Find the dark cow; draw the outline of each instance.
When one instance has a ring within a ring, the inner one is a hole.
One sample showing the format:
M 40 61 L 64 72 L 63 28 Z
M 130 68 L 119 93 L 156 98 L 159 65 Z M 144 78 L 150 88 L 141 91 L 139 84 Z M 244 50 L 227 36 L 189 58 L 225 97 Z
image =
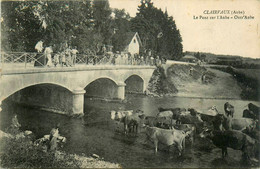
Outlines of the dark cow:
M 200 116 L 200 114 L 195 115 L 197 116 L 191 116 L 193 115 L 189 114 L 183 113 L 185 114 L 181 114 L 179 118 L 176 122 L 176 124 L 193 124 L 195 126 L 196 130 L 196 132 L 201 132 L 202 129 L 204 125 L 203 121 Z
M 177 112 L 181 111 L 181 108 L 165 108 L 159 107 L 158 110 L 159 112 L 168 111 Z
M 260 131 L 257 129 L 258 128 L 252 125 L 247 126 L 244 130 L 243 128 L 242 132 L 257 140 L 260 140 Z
M 246 118 L 257 119 L 257 116 L 254 114 L 255 113 L 251 111 L 247 109 L 246 108 L 243 112 L 243 117 Z
M 251 103 L 248 104 L 248 109 L 254 113 L 256 115 L 257 119 L 259 119 L 260 109 L 260 107 L 257 106 Z
M 241 150 L 243 154 L 243 157 L 247 157 L 248 160 L 249 155 L 251 152 L 255 152 L 255 146 L 257 143 L 258 142 L 254 139 L 253 139 L 247 135 L 239 131 L 233 130 L 220 131 L 214 130 L 209 130 L 205 129 L 200 135 L 201 138 L 205 137 L 211 139 L 214 145 L 222 149 L 222 156 L 223 158 L 227 156 L 228 154 L 227 149 L 228 147 L 233 149 L 236 150 Z
M 181 155 L 183 150 L 185 147 L 185 138 L 188 133 L 183 132 L 185 131 L 173 129 L 169 130 L 165 129 L 161 129 L 156 127 L 147 127 L 146 130 L 146 134 L 149 139 L 154 143 L 155 149 L 155 153 L 157 153 L 158 143 L 161 143 L 167 145 L 167 146 L 176 145 L 179 151 L 179 156 Z
M 197 115 L 202 113 L 200 112 L 199 112 L 193 108 L 188 108 L 188 110 L 192 116 L 196 116 Z
M 182 124 L 192 124 L 203 123 L 203 121 L 200 116 L 200 115 L 197 114 L 196 116 L 192 116 L 191 114 L 181 114 L 178 119 L 179 123 Z
M 228 102 L 227 101 L 224 105 L 224 109 L 226 116 L 230 116 L 233 117 L 234 111 L 234 106 L 232 105 Z
M 170 129 L 174 126 L 172 125 L 175 124 L 175 120 L 174 120 L 170 117 L 159 117 L 149 116 L 145 116 L 144 119 L 144 124 L 149 126 L 152 127 L 157 127 L 166 129 Z

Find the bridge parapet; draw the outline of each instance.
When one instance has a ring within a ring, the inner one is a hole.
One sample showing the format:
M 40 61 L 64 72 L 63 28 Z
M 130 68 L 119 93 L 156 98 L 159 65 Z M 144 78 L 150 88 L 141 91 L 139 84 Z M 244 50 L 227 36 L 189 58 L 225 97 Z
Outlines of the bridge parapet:
M 69 67 L 69 68 L 76 67 L 87 67 L 93 65 L 131 65 L 140 66 L 147 65 L 152 66 L 154 65 L 156 60 L 150 60 L 150 58 L 144 59 L 142 56 L 141 58 L 125 57 L 124 55 L 117 57 L 113 55 L 96 55 L 78 54 L 74 57 L 76 57 L 74 61 L 71 57 L 70 59 L 64 58 L 67 60 L 65 61 L 61 58 L 63 57 L 61 53 L 53 53 L 52 55 L 54 56 L 52 60 L 51 65 L 46 65 L 48 60 L 46 55 L 44 53 L 16 52 L 1 52 L 0 60 L 1 64 L 0 64 L 3 70 L 18 69 L 34 69 L 43 68 L 50 69 L 48 68 Z

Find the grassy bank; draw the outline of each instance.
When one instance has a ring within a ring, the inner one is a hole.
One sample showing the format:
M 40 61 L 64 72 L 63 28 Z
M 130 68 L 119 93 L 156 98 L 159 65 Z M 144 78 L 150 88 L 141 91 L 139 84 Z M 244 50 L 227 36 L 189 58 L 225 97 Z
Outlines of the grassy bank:
M 42 145 L 38 145 L 38 146 L 33 143 L 33 136 L 25 136 L 22 132 L 15 135 L 11 135 L 1 132 L 0 145 L 0 166 L 4 168 L 117 168 L 121 167 L 118 164 L 110 163 L 98 158 L 87 157 L 74 154 L 69 154 L 65 152 L 61 151 L 52 152 L 46 151 L 46 146 Z
M 231 75 L 227 73 L 215 69 L 207 68 L 198 65 L 176 64 L 171 65 L 165 65 L 167 66 L 157 68 L 154 73 L 152 77 L 148 86 L 149 93 L 155 93 L 155 95 L 166 95 L 186 97 L 208 98 L 225 99 L 241 99 L 240 95 L 241 91 L 241 87 L 238 84 L 235 78 Z M 205 75 L 205 80 L 201 80 L 203 75 Z

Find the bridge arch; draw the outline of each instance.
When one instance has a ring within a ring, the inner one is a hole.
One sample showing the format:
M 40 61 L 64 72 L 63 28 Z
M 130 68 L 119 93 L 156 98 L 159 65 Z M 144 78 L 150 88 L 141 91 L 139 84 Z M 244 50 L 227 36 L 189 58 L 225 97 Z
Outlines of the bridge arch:
M 118 80 L 110 76 L 97 76 L 99 77 L 94 76 L 90 78 L 86 78 L 84 83 L 83 86 L 84 84 L 83 88 L 87 87 L 88 85 L 95 81 L 99 79 L 106 79 L 111 81 L 115 83 L 116 84 L 118 84 Z
M 128 93 L 143 93 L 144 91 L 144 79 L 138 75 L 134 74 L 132 75 L 131 75 L 124 81 L 126 85 L 125 88 L 125 92 Z
M 4 101 L 6 100 L 18 103 L 29 106 L 38 107 L 40 107 L 46 110 L 63 113 L 65 114 L 70 113 L 73 111 L 71 106 L 73 101 L 73 92 L 71 91 L 67 88 L 61 85 L 59 85 L 52 83 L 38 83 L 40 84 L 29 85 L 25 87 L 18 90 L 7 97 Z
M 112 99 L 117 97 L 118 84 L 114 79 L 107 77 L 99 77 L 87 84 L 85 88 L 83 89 L 87 92 L 86 93 L 85 95 L 91 97 L 110 98 Z
M 13 80 L 13 82 L 9 82 L 9 85 L 12 86 L 5 89 L 7 90 L 2 90 L 1 96 L 0 100 L 2 101 L 4 100 L 15 93 L 29 87 L 40 85 L 48 84 L 52 85 L 59 86 L 66 89 L 71 92 L 74 90 L 70 88 L 70 87 L 65 84 L 60 83 L 53 81 L 34 81 L 22 82 L 21 84 L 21 80 L 19 83 L 19 80 Z

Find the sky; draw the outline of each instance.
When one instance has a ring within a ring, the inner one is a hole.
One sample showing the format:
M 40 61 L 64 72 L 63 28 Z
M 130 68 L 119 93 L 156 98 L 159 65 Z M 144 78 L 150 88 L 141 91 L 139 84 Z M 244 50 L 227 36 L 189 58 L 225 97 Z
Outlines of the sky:
M 260 0 L 151 0 L 157 8 L 161 8 L 164 12 L 166 8 L 169 15 L 173 17 L 180 32 L 183 40 L 183 51 L 208 52 L 216 54 L 237 55 L 245 57 L 260 58 Z M 133 17 L 135 16 L 140 0 L 109 0 L 110 6 L 112 8 L 124 9 Z M 253 16 L 255 19 L 235 19 L 235 16 Z M 229 19 L 210 19 L 210 17 L 216 17 L 221 15 L 229 17 Z M 226 14 L 212 14 L 212 10 L 221 10 L 217 12 L 225 10 Z M 194 17 L 201 17 L 199 16 L 208 17 L 208 19 L 194 19 Z M 230 13 L 234 11 L 240 11 L 245 13 L 237 14 Z

